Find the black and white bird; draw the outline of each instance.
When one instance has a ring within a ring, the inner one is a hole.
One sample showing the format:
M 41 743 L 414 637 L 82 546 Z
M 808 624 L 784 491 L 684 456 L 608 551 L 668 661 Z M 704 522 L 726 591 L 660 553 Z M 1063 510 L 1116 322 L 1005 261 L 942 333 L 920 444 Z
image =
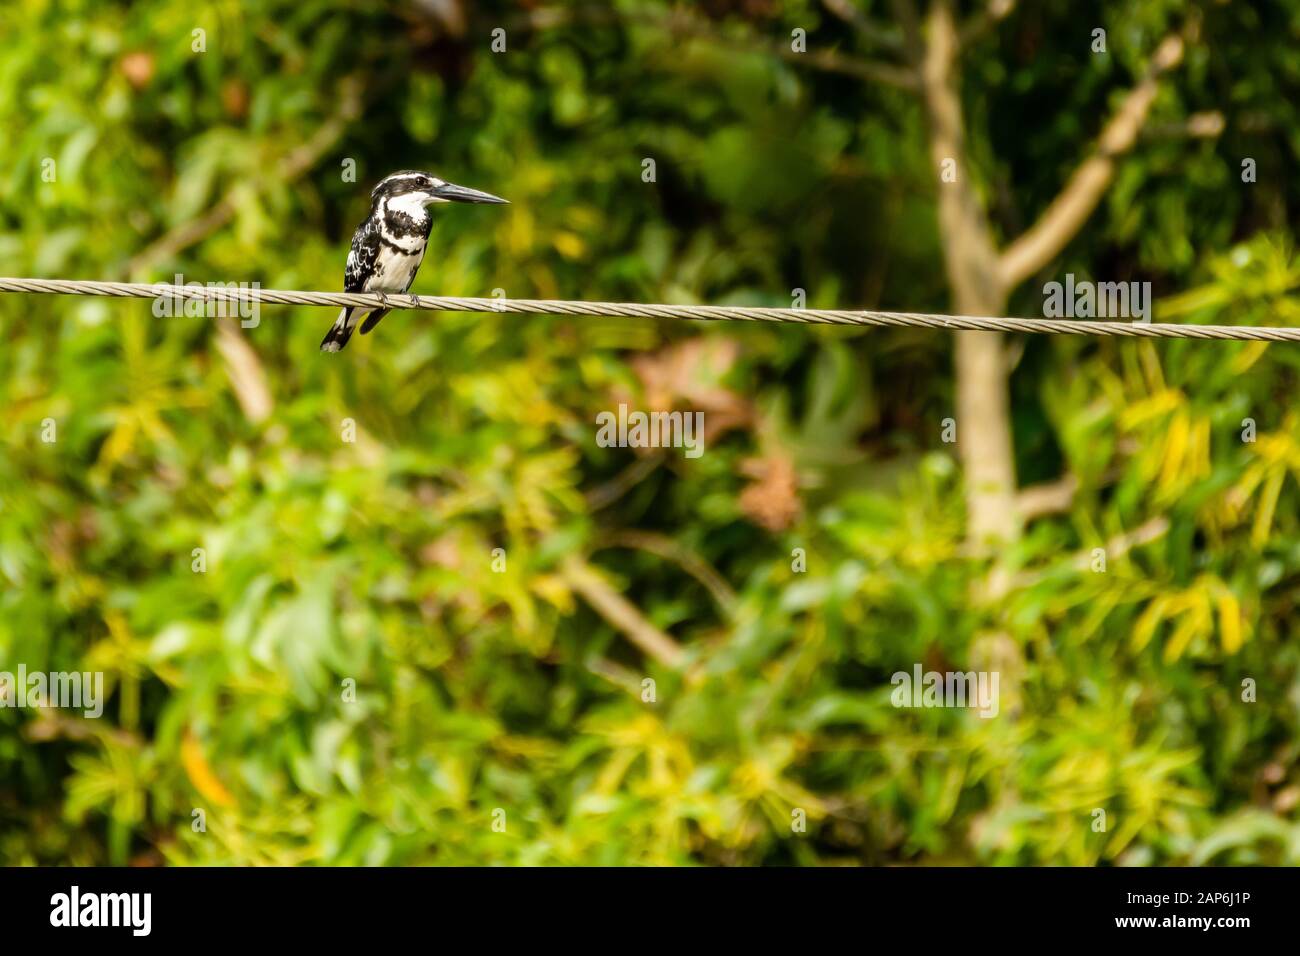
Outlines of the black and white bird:
M 508 201 L 487 193 L 449 183 L 422 171 L 401 171 L 389 175 L 373 189 L 371 211 L 355 232 L 346 265 L 345 288 L 346 292 L 404 293 L 409 289 L 424 257 L 431 227 L 430 204 L 444 202 L 457 202 L 502 204 Z M 391 310 L 348 307 L 343 310 L 321 343 L 321 351 L 338 352 L 346 345 L 358 323 L 362 334 L 368 333 Z

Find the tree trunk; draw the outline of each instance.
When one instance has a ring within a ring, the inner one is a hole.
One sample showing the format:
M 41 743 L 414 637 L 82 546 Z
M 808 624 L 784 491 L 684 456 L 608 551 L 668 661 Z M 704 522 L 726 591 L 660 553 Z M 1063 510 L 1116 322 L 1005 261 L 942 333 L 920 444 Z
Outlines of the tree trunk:
M 928 19 L 928 37 L 921 72 L 930 130 L 931 161 L 938 177 L 938 213 L 947 275 L 956 312 L 969 315 L 1001 315 L 1006 305 L 1006 294 L 1000 278 L 998 257 L 980 197 L 966 162 L 963 118 L 954 67 L 957 50 L 957 36 L 950 3 L 936 0 Z M 960 332 L 956 334 L 956 409 L 957 441 L 965 472 L 968 538 L 977 551 L 1015 540 L 1021 527 L 1016 511 L 1014 459 L 1003 334 L 990 332 Z M 956 176 L 944 177 L 944 170 L 951 170 Z

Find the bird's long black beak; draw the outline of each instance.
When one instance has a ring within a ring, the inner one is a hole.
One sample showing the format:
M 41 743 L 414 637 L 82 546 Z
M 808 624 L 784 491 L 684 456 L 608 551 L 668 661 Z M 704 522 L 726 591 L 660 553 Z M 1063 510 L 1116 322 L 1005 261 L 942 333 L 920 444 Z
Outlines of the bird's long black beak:
M 445 183 L 434 190 L 434 195 L 441 199 L 457 202 L 472 203 L 509 204 L 507 200 L 488 193 L 470 188 L 449 183 Z

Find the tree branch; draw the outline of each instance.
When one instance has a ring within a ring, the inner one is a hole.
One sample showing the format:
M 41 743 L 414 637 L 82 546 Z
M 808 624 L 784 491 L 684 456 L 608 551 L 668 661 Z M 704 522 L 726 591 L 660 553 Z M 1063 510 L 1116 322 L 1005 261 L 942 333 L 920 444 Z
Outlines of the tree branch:
M 1106 541 L 1103 546 L 1106 560 L 1110 562 L 1126 556 L 1130 551 L 1159 539 L 1169 531 L 1170 523 L 1166 516 L 1158 516 L 1148 520 L 1131 531 L 1122 533 Z M 1056 569 L 1067 566 L 1078 572 L 1088 571 L 1094 559 L 1092 549 L 1085 549 L 1074 553 L 1061 562 L 1046 568 L 1022 571 L 1014 577 L 1013 586 L 1018 589 L 1030 587 L 1048 578 Z
M 767 45 L 766 51 L 792 63 L 811 67 L 816 70 L 844 75 L 872 83 L 878 83 L 906 90 L 915 90 L 918 84 L 915 75 L 907 69 L 887 64 L 847 57 L 831 50 L 825 50 L 808 53 L 796 53 L 785 43 Z
M 1071 509 L 1080 488 L 1080 480 L 1074 474 L 1066 474 L 1061 477 L 1051 481 L 1024 487 L 1019 491 L 1017 499 L 1020 516 L 1025 521 L 1051 514 L 1063 513 Z M 1096 487 L 1107 486 L 1119 480 L 1123 472 L 1123 467 L 1115 466 L 1101 473 Z
M 664 30 L 678 39 L 691 39 L 726 47 L 733 53 L 751 53 L 772 56 L 813 69 L 904 89 L 916 90 L 917 82 L 914 73 L 906 68 L 845 55 L 829 49 L 800 53 L 793 50 L 788 39 L 772 41 L 753 37 L 744 38 L 744 46 L 740 45 L 741 38 L 717 29 L 710 22 L 681 9 L 675 9 L 667 15 L 641 14 L 593 7 L 564 10 L 545 8 L 534 10 L 515 20 L 526 28 L 547 29 L 569 23 L 622 23 Z
M 226 370 L 237 399 L 247 419 L 254 424 L 260 424 L 268 418 L 273 410 L 274 404 L 266 373 L 256 352 L 241 333 L 239 325 L 230 318 L 222 316 L 217 319 L 217 346 L 225 361 Z
M 1017 495 L 1017 508 L 1022 521 L 1028 521 L 1041 516 L 1069 511 L 1079 487 L 1078 479 L 1074 475 L 1070 474 L 1054 481 L 1023 487 Z
M 982 10 L 967 21 L 961 28 L 959 34 L 959 47 L 965 48 L 976 43 L 1014 11 L 1017 0 L 988 0 Z
M 561 566 L 562 577 L 596 612 L 646 654 L 667 667 L 679 669 L 684 665 L 685 653 L 681 645 L 651 623 L 638 608 L 616 591 L 586 562 L 571 555 Z
M 903 39 L 901 32 L 892 30 L 872 21 L 850 0 L 822 0 L 822 5 L 832 14 L 853 28 L 861 38 L 870 43 L 892 51 L 901 51 L 903 47 Z
M 923 43 L 920 34 L 920 26 L 916 7 L 913 0 L 892 0 L 895 18 L 901 25 L 903 37 L 903 49 L 909 63 L 918 68 L 924 54 Z
M 1003 251 L 998 264 L 1001 281 L 1006 288 L 1013 288 L 1052 260 L 1077 233 L 1098 204 L 1114 177 L 1118 158 L 1131 149 L 1146 120 L 1163 76 L 1178 65 L 1182 58 L 1185 44 L 1181 34 L 1165 37 L 1157 49 L 1143 79 L 1126 95 L 1120 107 L 1103 129 L 1093 154 L 1079 166 L 1060 193 L 1034 224 Z
M 769 41 L 751 38 L 741 52 L 754 52 L 775 56 L 788 62 L 821 71 L 847 76 L 872 83 L 879 83 L 902 89 L 914 90 L 918 87 L 914 72 L 905 68 L 844 55 L 829 49 L 800 53 L 793 50 L 788 40 Z M 691 38 L 735 48 L 736 39 L 712 28 L 707 22 L 680 12 L 675 12 L 672 16 L 665 18 L 629 17 L 629 22 L 660 27 L 679 37 Z
M 597 655 L 590 658 L 584 663 L 587 671 L 636 696 L 641 693 L 641 677 L 619 664 Z
M 644 530 L 627 529 L 610 532 L 597 540 L 597 547 L 614 547 L 640 550 L 677 564 L 707 589 L 721 610 L 729 616 L 734 610 L 737 598 L 735 593 L 720 573 L 696 553 L 678 543 L 668 535 Z
M 666 453 L 661 450 L 656 450 L 651 453 L 638 457 L 609 481 L 586 492 L 585 499 L 588 510 L 595 511 L 608 507 L 623 497 L 664 463 L 667 457 Z

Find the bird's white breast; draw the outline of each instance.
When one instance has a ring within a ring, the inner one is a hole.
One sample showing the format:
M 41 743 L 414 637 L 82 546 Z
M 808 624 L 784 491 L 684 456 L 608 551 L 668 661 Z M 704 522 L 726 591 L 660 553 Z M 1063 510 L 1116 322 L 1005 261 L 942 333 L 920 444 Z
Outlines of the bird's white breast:
M 382 245 L 377 256 L 373 273 L 365 282 L 365 291 L 404 292 L 409 288 L 422 261 L 424 251 L 422 243 L 418 252 L 411 253 L 401 252 L 386 245 Z

